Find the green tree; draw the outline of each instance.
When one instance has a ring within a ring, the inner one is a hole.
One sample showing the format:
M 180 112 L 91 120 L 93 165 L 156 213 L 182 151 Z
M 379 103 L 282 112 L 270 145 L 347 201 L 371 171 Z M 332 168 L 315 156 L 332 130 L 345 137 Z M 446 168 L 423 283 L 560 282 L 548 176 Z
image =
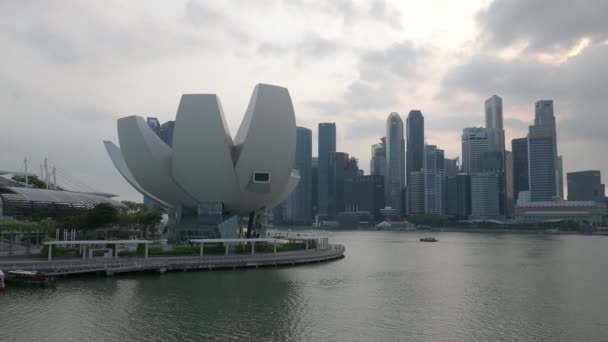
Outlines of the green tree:
M 149 230 L 159 223 L 162 219 L 161 213 L 149 209 L 145 204 L 128 201 L 122 201 L 126 208 L 121 209 L 119 215 L 119 222 L 123 225 L 137 229 L 144 238 L 147 238 L 149 234 Z
M 101 203 L 86 212 L 85 218 L 86 226 L 93 229 L 102 227 L 110 224 L 117 223 L 119 218 L 118 215 L 118 210 L 113 206 L 109 204 L 105 203 Z
M 48 184 L 44 181 L 40 180 L 37 176 L 33 175 L 29 176 L 28 177 L 28 184 L 35 188 L 42 189 L 46 189 L 47 185 Z M 11 179 L 16 182 L 17 182 L 25 184 L 25 176 L 21 175 L 14 175 Z

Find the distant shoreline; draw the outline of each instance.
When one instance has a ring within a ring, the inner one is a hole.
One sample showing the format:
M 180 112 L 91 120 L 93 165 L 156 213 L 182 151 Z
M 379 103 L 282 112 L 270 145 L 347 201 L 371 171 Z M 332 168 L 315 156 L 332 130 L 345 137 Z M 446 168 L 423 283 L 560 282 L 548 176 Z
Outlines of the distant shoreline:
M 414 232 L 450 232 L 473 233 L 487 234 L 489 233 L 512 234 L 529 234 L 536 235 L 540 234 L 545 235 L 583 235 L 608 236 L 608 232 L 600 232 L 582 233 L 578 231 L 549 231 L 549 229 L 520 229 L 498 228 L 467 228 L 445 227 L 433 227 L 426 229 L 419 229 L 410 231 L 402 229 L 387 230 L 367 229 L 358 229 L 356 228 L 346 229 L 331 227 L 296 226 L 277 226 L 273 229 L 284 230 L 323 230 L 340 232 L 357 231 L 376 231 L 380 232 L 384 231 L 409 233 Z

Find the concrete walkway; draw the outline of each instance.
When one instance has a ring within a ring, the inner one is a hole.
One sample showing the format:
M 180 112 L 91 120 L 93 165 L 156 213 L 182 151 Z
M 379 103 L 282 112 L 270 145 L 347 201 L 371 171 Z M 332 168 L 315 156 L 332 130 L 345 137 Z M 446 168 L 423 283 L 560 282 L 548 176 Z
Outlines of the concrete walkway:
M 58 276 L 74 274 L 95 273 L 104 273 L 109 276 L 117 273 L 151 271 L 161 272 L 181 270 L 243 268 L 304 264 L 309 263 L 327 261 L 338 259 L 344 256 L 345 248 L 341 245 L 330 245 L 325 249 L 316 249 L 275 253 L 242 254 L 194 256 L 151 257 L 147 258 L 135 257 L 131 258 L 127 257 L 110 259 L 70 259 L 47 261 L 38 259 L 0 260 L 0 269 L 4 271 L 19 270 L 35 270 Z

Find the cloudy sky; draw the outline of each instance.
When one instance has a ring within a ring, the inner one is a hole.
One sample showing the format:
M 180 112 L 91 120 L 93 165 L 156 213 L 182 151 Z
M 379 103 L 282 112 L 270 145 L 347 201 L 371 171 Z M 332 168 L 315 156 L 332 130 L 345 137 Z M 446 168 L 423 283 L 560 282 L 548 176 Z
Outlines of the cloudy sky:
M 58 169 L 60 184 L 75 190 L 86 190 L 84 184 L 95 190 L 116 193 L 127 199 L 141 198 L 120 176 L 105 153 L 102 139 L 116 140 L 116 118 L 129 115 L 156 116 L 163 122 L 174 118 L 181 93 L 218 93 L 232 133 L 236 132 L 255 83 L 268 83 L 288 87 L 294 103 L 298 125 L 311 128 L 315 138 L 317 122 L 337 122 L 338 149 L 359 158 L 362 168 L 369 171 L 370 146 L 385 134 L 385 119 L 393 110 L 405 117 L 411 109 L 421 109 L 425 117 L 427 143 L 440 145 L 449 157 L 460 156 L 460 135 L 463 127 L 483 125 L 483 100 L 495 93 L 503 98 L 507 140 L 524 136 L 533 119 L 533 104 L 538 99 L 554 99 L 557 120 L 559 152 L 564 155 L 565 171 L 599 169 L 607 176 L 608 166 L 605 150 L 608 145 L 608 66 L 607 0 L 503 0 L 353 1 L 348 0 L 136 1 L 0 1 L 0 169 L 22 169 L 23 158 L 27 156 L 36 171 L 45 156 Z

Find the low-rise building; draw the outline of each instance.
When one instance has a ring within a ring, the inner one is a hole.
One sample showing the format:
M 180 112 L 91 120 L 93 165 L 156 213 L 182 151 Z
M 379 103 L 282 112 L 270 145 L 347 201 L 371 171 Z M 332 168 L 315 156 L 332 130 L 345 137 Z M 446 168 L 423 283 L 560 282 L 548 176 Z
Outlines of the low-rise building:
M 536 202 L 526 201 L 526 196 L 520 196 L 515 211 L 515 221 L 522 223 L 534 223 L 555 220 L 582 222 L 586 221 L 591 224 L 597 225 L 601 225 L 606 212 L 605 206 L 594 201 L 566 201 L 559 199 L 552 201 L 542 201 Z

